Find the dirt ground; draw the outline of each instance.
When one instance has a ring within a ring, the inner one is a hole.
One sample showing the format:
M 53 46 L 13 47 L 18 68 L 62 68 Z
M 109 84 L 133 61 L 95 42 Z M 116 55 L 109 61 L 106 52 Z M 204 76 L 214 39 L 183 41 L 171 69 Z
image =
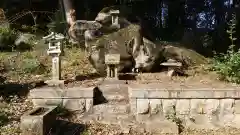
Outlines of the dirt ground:
M 5 109 L 5 112 L 14 112 L 18 110 L 24 110 L 16 115 L 14 113 L 7 116 L 13 121 L 9 121 L 0 127 L 0 134 L 5 135 L 15 134 L 19 134 L 19 127 L 20 117 L 22 113 L 31 108 L 31 104 L 29 102 L 24 100 L 28 91 L 24 90 L 26 89 L 28 90 L 37 86 L 41 86 L 44 80 L 47 80 L 51 76 L 51 72 L 49 72 L 51 68 L 51 58 L 44 52 L 34 51 L 29 52 L 17 53 L 0 53 L 0 81 L 5 82 L 4 85 L 0 85 L 5 87 L 1 89 L 8 93 L 12 87 L 14 90 L 12 94 L 17 91 L 18 94 L 22 89 L 27 93 L 22 97 L 15 97 L 11 99 Z M 159 83 L 162 87 L 171 88 L 177 87 L 200 88 L 219 88 L 223 89 L 232 88 L 236 88 L 240 85 L 220 81 L 218 77 L 215 73 L 204 70 L 207 67 L 202 67 L 198 67 L 188 71 L 189 76 L 182 77 L 178 76 L 171 78 L 167 77 L 165 72 L 155 73 L 143 73 L 136 76 L 136 80 L 128 80 L 127 82 L 130 84 L 136 84 Z M 97 76 L 94 72 L 94 70 L 86 58 L 83 51 L 77 48 L 73 48 L 71 49 L 65 49 L 65 55 L 62 61 L 62 78 L 68 82 L 67 87 L 70 87 L 78 85 L 85 86 L 94 86 L 102 82 L 104 78 Z M 112 126 L 100 125 L 91 125 L 83 135 L 122 135 L 121 130 L 116 127 Z M 240 135 L 240 131 L 236 129 L 230 129 L 226 128 L 219 131 L 200 131 L 186 130 L 181 134 L 183 135 Z M 22 62 L 25 58 L 32 60 L 37 60 L 38 65 L 44 65 L 44 72 L 30 72 L 28 71 L 36 71 L 33 64 L 33 70 L 31 66 L 26 68 L 26 64 Z M 135 135 L 147 135 L 147 133 L 138 133 L 138 131 L 134 131 L 130 134 Z M 25 88 L 25 83 L 27 85 Z

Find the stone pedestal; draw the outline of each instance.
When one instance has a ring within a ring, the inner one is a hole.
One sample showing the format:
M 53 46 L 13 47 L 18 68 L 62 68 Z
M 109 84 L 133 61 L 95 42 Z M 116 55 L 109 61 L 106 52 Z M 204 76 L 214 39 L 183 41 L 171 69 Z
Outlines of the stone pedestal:
M 62 80 L 61 79 L 61 61 L 60 54 L 58 53 L 53 53 L 51 54 L 52 56 L 52 79 L 50 80 L 45 81 L 46 84 L 48 84 L 48 86 L 55 86 L 64 87 L 64 82 L 66 81 Z
M 94 87 L 87 87 L 89 88 L 80 87 L 66 88 L 62 89 L 58 87 L 47 87 L 43 88 L 37 88 L 30 91 L 29 95 L 29 99 L 31 99 L 35 107 L 36 106 L 44 106 L 48 105 L 53 106 L 51 105 L 57 106 L 59 105 L 69 110 L 70 111 L 84 113 L 86 112 L 91 113 L 93 105 L 93 91 Z
M 55 80 L 60 80 L 61 76 L 61 71 L 60 73 L 61 65 L 61 61 L 60 56 L 56 55 L 53 55 L 52 58 L 52 79 Z

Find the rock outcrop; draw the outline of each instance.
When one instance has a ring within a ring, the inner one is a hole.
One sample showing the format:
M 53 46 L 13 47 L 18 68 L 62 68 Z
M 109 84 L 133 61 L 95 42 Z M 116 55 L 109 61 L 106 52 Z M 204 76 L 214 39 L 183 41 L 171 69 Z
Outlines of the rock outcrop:
M 160 69 L 160 63 L 165 61 L 169 59 L 173 59 L 183 64 L 183 67 L 189 67 L 194 65 L 203 64 L 207 63 L 207 59 L 203 56 L 195 51 L 190 49 L 184 48 L 183 45 L 174 43 L 166 42 L 159 42 L 150 40 L 142 35 L 142 27 L 138 24 L 133 24 L 123 17 L 123 15 L 119 15 L 119 19 L 120 29 L 111 26 L 111 20 L 112 16 L 109 12 L 112 11 L 108 8 L 101 11 L 96 17 L 95 21 L 101 23 L 102 27 L 100 30 L 104 35 L 94 40 L 90 43 L 93 51 L 89 52 L 89 59 L 98 72 L 102 74 L 105 73 L 104 55 L 107 53 L 119 53 L 121 56 L 121 63 L 119 67 L 119 72 L 128 72 L 134 68 L 138 68 L 145 72 L 150 72 Z M 140 40 L 132 40 L 137 36 L 143 38 Z M 136 32 L 133 34 L 128 34 L 132 31 Z

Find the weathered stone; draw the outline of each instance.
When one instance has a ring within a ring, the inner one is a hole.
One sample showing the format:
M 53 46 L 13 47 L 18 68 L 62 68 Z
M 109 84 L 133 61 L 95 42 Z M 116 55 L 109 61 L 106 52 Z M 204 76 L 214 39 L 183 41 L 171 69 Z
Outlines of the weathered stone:
M 226 90 L 225 93 L 224 98 L 239 98 L 240 96 L 240 91 L 232 90 Z
M 210 122 L 213 123 L 217 123 L 219 122 L 218 118 L 220 107 L 220 105 L 219 100 L 215 99 L 207 99 L 206 102 L 206 113 L 208 117 Z
M 191 111 L 190 112 L 192 115 L 197 114 L 206 114 L 206 108 L 205 110 L 206 104 L 206 99 L 191 99 L 191 106 L 190 104 L 191 108 Z
M 63 99 L 63 107 L 69 110 L 70 111 L 77 111 L 81 113 L 85 111 L 86 109 L 86 103 L 85 99 Z
M 234 113 L 236 114 L 240 114 L 240 100 L 238 99 L 235 100 L 234 109 Z
M 137 99 L 135 98 L 134 98 L 130 99 L 129 103 L 130 101 L 131 113 L 136 114 L 137 112 Z
M 93 91 L 94 87 L 82 88 L 84 87 L 75 87 L 73 88 L 68 88 L 68 89 L 64 91 L 64 98 L 92 98 L 93 96 Z
M 165 90 L 150 90 L 146 93 L 148 93 L 147 97 L 150 98 L 164 98 L 169 97 L 169 91 Z
M 146 124 L 146 131 L 149 132 L 153 133 L 154 134 L 178 134 L 179 132 L 177 124 L 173 122 L 166 120 L 164 121 L 147 121 Z
M 144 122 L 148 120 L 151 119 L 151 115 L 149 114 L 137 114 L 136 117 L 136 121 L 140 123 L 146 123 Z
M 43 135 L 48 134 L 51 129 L 53 126 L 55 122 L 56 118 L 55 109 L 58 107 L 56 106 L 42 106 L 44 107 L 39 107 L 35 108 L 32 110 L 24 114 L 21 118 L 21 124 L 20 126 L 23 134 L 26 135 Z
M 195 115 L 191 115 L 189 118 L 189 120 L 193 123 L 197 125 L 202 125 L 207 124 L 205 123 L 209 120 L 208 119 L 207 115 L 203 114 L 193 114 Z
M 210 99 L 229 98 L 236 98 L 240 97 L 240 92 L 235 90 L 224 89 L 216 90 L 211 90 L 211 88 L 200 88 L 196 89 L 190 88 L 192 89 L 187 89 L 181 86 L 177 88 L 171 88 L 171 90 L 169 90 L 166 88 L 161 88 L 159 84 L 152 83 L 150 84 L 145 84 L 133 85 L 129 86 L 129 91 L 130 97 L 139 98 L 173 98 L 184 99 L 188 98 L 195 99 L 201 99 L 206 98 Z
M 97 112 L 102 112 L 112 114 L 128 114 L 130 110 L 130 109 L 129 105 L 123 104 L 113 105 L 115 104 L 99 104 L 101 105 L 97 105 L 94 107 L 94 111 Z
M 148 91 L 144 90 L 135 90 L 130 88 L 128 89 L 129 91 L 129 97 L 134 98 L 148 98 L 148 97 L 147 94 L 148 96 Z
M 46 87 L 48 88 L 43 88 L 35 89 L 30 92 L 29 98 L 32 99 L 33 103 L 35 106 L 48 105 L 62 105 L 68 109 L 72 111 L 79 111 L 81 112 L 86 110 L 87 111 L 91 111 L 91 109 L 93 105 L 93 87 L 85 88 L 79 87 L 75 87 L 71 88 L 63 89 L 56 87 Z M 86 107 L 85 104 L 85 98 L 86 100 Z
M 240 121 L 240 115 L 239 114 L 235 114 L 234 119 L 232 122 L 231 126 L 236 128 L 240 128 L 240 123 L 239 125 Z
M 181 100 L 177 100 L 176 107 L 176 113 L 182 115 L 189 114 L 190 110 L 190 100 L 188 99 L 179 99 Z
M 187 90 L 183 90 L 179 92 L 178 98 L 213 98 L 213 94 L 214 92 L 208 89 L 189 89 L 191 90 L 185 89 Z
M 36 106 L 41 106 L 50 105 L 54 105 L 59 106 L 57 105 L 62 105 L 63 99 L 61 98 L 56 99 L 52 98 L 54 99 L 32 99 L 33 105 Z
M 46 84 L 51 87 L 57 87 L 64 88 L 65 84 L 64 86 L 65 82 L 65 80 L 49 80 L 45 81 Z
M 57 98 L 61 98 L 63 97 L 63 93 L 64 93 L 63 89 L 62 89 L 55 87 L 45 87 L 41 88 L 37 88 L 30 91 L 29 98 L 32 99 L 38 99 L 55 98 L 55 99 Z
M 137 99 L 137 114 L 145 114 L 149 113 L 149 100 L 147 99 Z
M 193 116 L 186 122 L 188 122 L 186 126 L 189 128 L 194 129 L 208 129 L 215 130 L 219 128 L 219 127 L 218 123 L 212 123 L 209 119 L 209 117 L 205 114 L 197 114 Z
M 86 112 L 91 113 L 93 112 L 93 99 L 91 97 L 90 99 L 86 99 Z
M 225 96 L 225 92 L 222 90 L 217 90 L 215 91 L 214 92 L 214 98 L 224 98 Z
M 110 88 L 114 88 L 117 86 L 115 85 L 120 85 L 125 87 L 124 84 L 125 86 L 126 82 L 125 80 L 119 80 L 106 78 L 105 79 L 101 84 L 101 86 L 98 86 L 103 88 L 106 87 Z
M 156 114 L 163 111 L 162 104 L 162 103 L 161 99 L 149 99 L 150 103 L 150 113 L 152 114 Z
M 231 123 L 234 119 L 234 106 L 233 108 L 234 103 L 234 99 L 223 99 L 221 100 L 220 101 L 220 111 L 219 118 L 222 124 L 223 123 L 225 126 L 230 125 L 231 125 Z
M 190 107 L 191 105 L 190 113 L 188 118 L 187 125 L 192 128 L 197 128 L 198 126 L 201 130 L 202 127 L 207 127 L 209 129 L 215 128 L 216 127 L 212 124 L 211 119 L 213 118 L 211 112 L 213 110 L 217 107 L 214 106 L 216 106 L 214 102 L 211 106 L 211 99 L 210 101 L 206 101 L 206 99 L 191 99 L 190 103 L 191 101 Z M 208 106 L 207 107 L 207 102 L 210 102 L 210 105 Z M 208 126 L 205 126 L 206 125 Z
M 163 112 L 165 116 L 166 116 L 170 114 L 170 115 L 174 113 L 175 113 L 176 109 L 175 111 L 176 101 L 175 99 L 163 99 L 162 102 L 163 108 Z

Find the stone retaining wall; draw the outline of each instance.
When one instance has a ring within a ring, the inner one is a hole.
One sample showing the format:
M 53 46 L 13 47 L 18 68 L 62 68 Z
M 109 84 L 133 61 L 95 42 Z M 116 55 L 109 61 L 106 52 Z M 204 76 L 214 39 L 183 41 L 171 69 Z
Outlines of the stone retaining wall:
M 131 86 L 128 88 L 131 108 L 131 112 L 135 114 L 138 121 L 143 122 L 147 120 L 169 120 L 177 122 L 182 125 L 186 127 L 195 128 L 214 129 L 219 128 L 225 126 L 240 127 L 240 90 L 222 89 L 217 89 L 213 90 L 209 89 L 179 89 L 171 90 L 163 89 L 159 87 L 148 87 L 152 85 L 150 84 L 146 85 Z
M 29 97 L 32 101 L 35 106 L 50 105 L 61 105 L 65 108 L 71 111 L 76 111 L 81 113 L 85 112 L 89 112 L 92 111 L 93 103 L 93 93 L 94 87 L 82 88 L 84 87 L 76 87 L 64 89 L 52 87 L 44 87 L 42 88 L 37 88 L 30 91 Z

